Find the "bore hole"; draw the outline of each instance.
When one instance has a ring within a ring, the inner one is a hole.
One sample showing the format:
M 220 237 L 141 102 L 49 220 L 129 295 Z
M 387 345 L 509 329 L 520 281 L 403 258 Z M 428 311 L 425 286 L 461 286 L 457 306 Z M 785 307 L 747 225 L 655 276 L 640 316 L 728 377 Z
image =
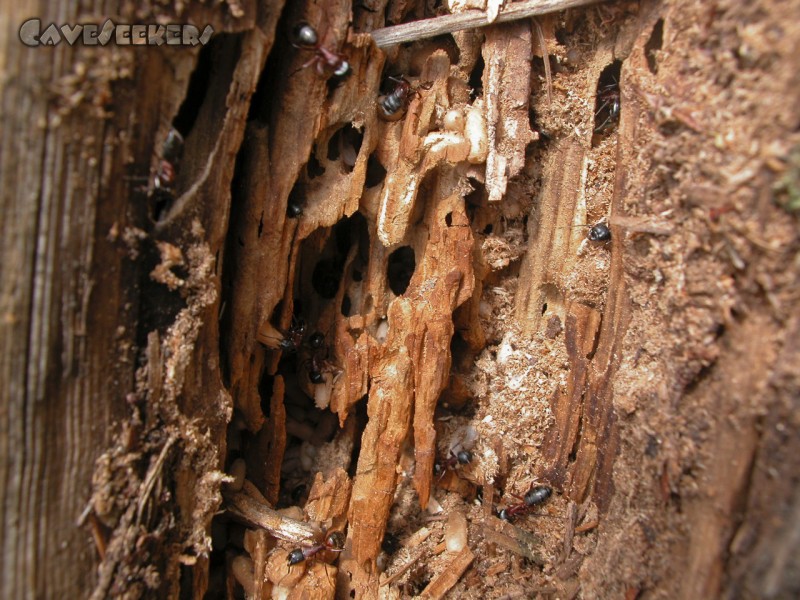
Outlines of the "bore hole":
M 445 222 L 448 227 L 452 226 L 452 212 L 449 212 L 445 217 Z
M 482 56 L 479 56 L 477 61 L 470 75 L 468 84 L 471 90 L 470 95 L 470 100 L 475 100 L 478 96 L 482 95 L 482 77 L 485 66 L 485 64 Z
M 322 259 L 315 265 L 312 276 L 312 287 L 322 298 L 329 299 L 333 299 L 336 295 L 342 276 L 341 266 L 335 260 Z
M 197 118 L 209 87 L 213 62 L 213 53 L 220 43 L 220 38 L 212 38 L 211 42 L 201 49 L 196 67 L 191 76 L 185 99 L 182 104 L 173 122 L 174 127 L 186 138 Z
M 543 315 L 546 313 L 548 306 L 547 302 L 546 304 L 545 302 L 542 307 L 542 309 L 541 314 Z
M 415 269 L 415 254 L 413 249 L 409 246 L 403 246 L 392 252 L 388 258 L 387 275 L 390 289 L 396 295 L 402 295 L 407 289 Z
M 620 109 L 620 90 L 619 85 L 622 61 L 616 60 L 603 70 L 598 80 L 595 108 L 595 122 L 594 133 L 601 134 L 613 129 L 619 119 Z
M 344 295 L 341 306 L 341 314 L 346 317 L 350 316 L 351 308 L 352 308 L 351 303 L 350 297 L 348 295 Z
M 368 157 L 365 180 L 365 188 L 371 188 L 381 184 L 384 181 L 387 171 L 379 161 L 374 153 Z
M 298 217 L 303 213 L 306 197 L 305 185 L 303 181 L 297 180 L 290 193 L 287 202 L 287 215 L 294 218 Z
M 348 123 L 348 124 L 336 131 L 331 137 L 328 144 L 327 158 L 331 161 L 337 161 L 340 157 L 347 173 L 352 172 L 363 141 L 363 133 L 358 130 Z

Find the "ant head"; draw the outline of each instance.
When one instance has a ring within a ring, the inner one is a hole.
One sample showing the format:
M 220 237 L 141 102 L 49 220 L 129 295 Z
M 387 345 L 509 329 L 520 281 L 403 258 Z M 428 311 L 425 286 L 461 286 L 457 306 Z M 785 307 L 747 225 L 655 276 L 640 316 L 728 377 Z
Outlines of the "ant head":
M 320 384 L 325 383 L 324 377 L 320 371 L 312 370 L 308 372 L 309 379 L 312 383 L 316 384 Z
M 316 332 L 310 336 L 308 340 L 308 345 L 313 349 L 318 349 L 323 347 L 325 340 L 324 336 L 321 332 Z
M 302 206 L 294 202 L 289 202 L 287 205 L 287 215 L 291 218 L 298 218 L 303 214 L 303 210 Z
M 317 47 L 319 40 L 316 30 L 307 22 L 300 22 L 293 28 L 292 35 L 292 43 L 298 47 L 308 49 L 313 49 Z
M 328 549 L 335 551 L 340 551 L 344 549 L 345 541 L 345 537 L 343 533 L 339 531 L 336 531 L 329 534 L 326 538 L 325 543 Z

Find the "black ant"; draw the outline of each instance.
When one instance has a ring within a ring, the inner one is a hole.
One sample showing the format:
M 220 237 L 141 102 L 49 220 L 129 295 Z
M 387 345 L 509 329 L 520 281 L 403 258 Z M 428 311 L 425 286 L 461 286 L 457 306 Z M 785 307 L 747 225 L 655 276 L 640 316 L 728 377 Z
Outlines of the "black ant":
M 314 65 L 318 75 L 325 77 L 331 75 L 340 78 L 348 76 L 352 70 L 350 65 L 345 59 L 343 55 L 325 48 L 320 42 L 317 31 L 307 22 L 300 22 L 294 28 L 292 37 L 294 46 L 304 50 L 312 51 L 316 54 L 300 68 L 302 69 Z
M 434 474 L 439 476 L 438 482 L 442 479 L 447 471 L 455 469 L 459 465 L 465 465 L 471 463 L 473 459 L 473 455 L 471 451 L 463 449 L 456 453 L 451 450 L 448 458 L 443 461 L 436 461 L 434 464 Z
M 299 218 L 303 213 L 303 207 L 295 201 L 291 200 L 287 204 L 287 215 L 291 218 Z
M 345 542 L 345 537 L 341 532 L 337 531 L 327 535 L 323 543 L 313 545 L 294 549 L 288 553 L 288 565 L 291 566 L 305 561 L 313 557 L 323 550 L 335 552 L 339 552 L 343 551 Z
M 181 134 L 176 129 L 171 128 L 162 146 L 162 155 L 154 181 L 154 188 L 164 190 L 171 192 L 177 177 L 179 163 L 183 152 L 184 140 Z
M 379 96 L 377 101 L 378 107 L 378 114 L 380 118 L 386 121 L 396 121 L 402 118 L 404 115 L 410 99 L 413 94 L 418 94 L 420 88 L 425 89 L 429 89 L 433 86 L 431 82 L 424 84 L 419 84 L 415 87 L 404 77 L 397 77 L 391 76 L 387 78 L 396 84 L 393 90 L 384 95 Z
M 305 336 L 306 324 L 302 319 L 295 320 L 293 317 L 293 323 L 287 330 L 283 338 L 279 343 L 279 348 L 285 352 L 293 352 L 298 350 L 302 344 Z
M 605 222 L 599 222 L 592 226 L 586 225 L 579 225 L 569 226 L 570 228 L 579 227 L 584 227 L 588 228 L 587 239 L 593 242 L 609 242 L 612 238 L 611 230 Z
M 387 121 L 397 121 L 405 114 L 405 110 L 412 92 L 411 84 L 403 77 L 389 77 L 390 80 L 396 83 L 394 89 L 385 95 L 380 95 L 377 101 L 379 117 Z
M 325 382 L 322 372 L 325 365 L 325 361 L 327 354 L 327 349 L 325 346 L 325 339 L 323 333 L 316 332 L 307 339 L 307 346 L 310 350 L 310 356 L 308 362 L 308 370 L 309 380 L 315 384 L 320 384 Z
M 501 520 L 510 521 L 515 518 L 526 514 L 531 511 L 533 507 L 546 501 L 552 495 L 552 488 L 544 485 L 539 485 L 531 487 L 524 497 L 517 496 L 516 494 L 510 494 L 523 501 L 499 511 L 498 516 Z
M 594 133 L 601 133 L 610 127 L 619 120 L 620 112 L 620 90 L 618 82 L 613 81 L 598 90 L 596 100 L 597 110 L 595 114 L 595 124 L 599 121 L 601 116 L 606 115 L 601 124 L 595 127 Z
M 606 242 L 612 240 L 612 235 L 610 229 L 606 223 L 598 223 L 590 228 L 587 236 L 590 241 L 597 242 Z

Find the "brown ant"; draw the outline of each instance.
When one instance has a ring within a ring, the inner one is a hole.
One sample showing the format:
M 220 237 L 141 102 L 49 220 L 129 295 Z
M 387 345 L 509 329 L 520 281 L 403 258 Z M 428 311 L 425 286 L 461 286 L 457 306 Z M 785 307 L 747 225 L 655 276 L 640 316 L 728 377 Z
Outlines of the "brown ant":
M 549 486 L 541 485 L 532 486 L 523 498 L 512 493 L 511 495 L 523 501 L 498 511 L 498 517 L 502 520 L 511 522 L 515 518 L 529 513 L 535 506 L 544 502 L 551 496 L 553 490 Z
M 314 52 L 314 56 L 299 69 L 302 69 L 314 65 L 318 74 L 323 77 L 332 76 L 343 78 L 349 75 L 352 70 L 350 65 L 345 59 L 343 55 L 325 48 L 320 42 L 317 31 L 307 22 L 300 22 L 294 27 L 292 37 L 294 47 Z
M 337 531 L 327 535 L 323 543 L 317 544 L 310 546 L 296 548 L 289 552 L 288 557 L 288 565 L 291 566 L 305 561 L 313 557 L 323 550 L 335 552 L 339 552 L 343 551 L 345 542 L 345 537 L 341 532 Z

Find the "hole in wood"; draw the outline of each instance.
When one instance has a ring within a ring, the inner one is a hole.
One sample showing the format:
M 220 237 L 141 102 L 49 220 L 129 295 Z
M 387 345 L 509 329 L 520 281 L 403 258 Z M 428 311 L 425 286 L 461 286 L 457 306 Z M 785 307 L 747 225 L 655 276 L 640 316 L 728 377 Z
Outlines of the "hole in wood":
M 352 172 L 363 141 L 363 133 L 348 123 L 333 134 L 328 142 L 327 157 L 328 161 L 335 161 L 340 159 L 347 173 Z
M 474 68 L 470 74 L 468 82 L 470 89 L 470 100 L 473 101 L 482 94 L 483 89 L 482 82 L 482 77 L 485 67 L 485 63 L 483 57 L 479 56 Z
M 301 216 L 304 210 L 306 196 L 305 183 L 298 178 L 288 196 L 286 213 L 288 217 L 295 218 Z
M 664 20 L 660 18 L 656 23 L 653 28 L 650 36 L 644 47 L 644 51 L 648 67 L 651 73 L 655 74 L 658 72 L 657 53 L 662 49 L 663 41 L 663 32 Z
M 368 157 L 365 180 L 365 188 L 371 188 L 382 184 L 385 178 L 387 171 L 377 158 L 374 152 Z
M 403 246 L 391 253 L 388 259 L 387 272 L 387 277 L 391 291 L 396 295 L 402 295 L 407 289 L 415 269 L 415 254 L 413 249 L 409 246 Z
M 600 139 L 615 129 L 619 119 L 620 109 L 620 90 L 619 85 L 622 62 L 616 59 L 602 71 L 598 81 L 595 106 L 594 133 L 592 147 L 596 146 Z
M 316 293 L 325 299 L 333 299 L 336 295 L 342 276 L 341 266 L 338 261 L 331 259 L 324 259 L 317 262 L 314 268 L 312 276 L 312 286 Z

